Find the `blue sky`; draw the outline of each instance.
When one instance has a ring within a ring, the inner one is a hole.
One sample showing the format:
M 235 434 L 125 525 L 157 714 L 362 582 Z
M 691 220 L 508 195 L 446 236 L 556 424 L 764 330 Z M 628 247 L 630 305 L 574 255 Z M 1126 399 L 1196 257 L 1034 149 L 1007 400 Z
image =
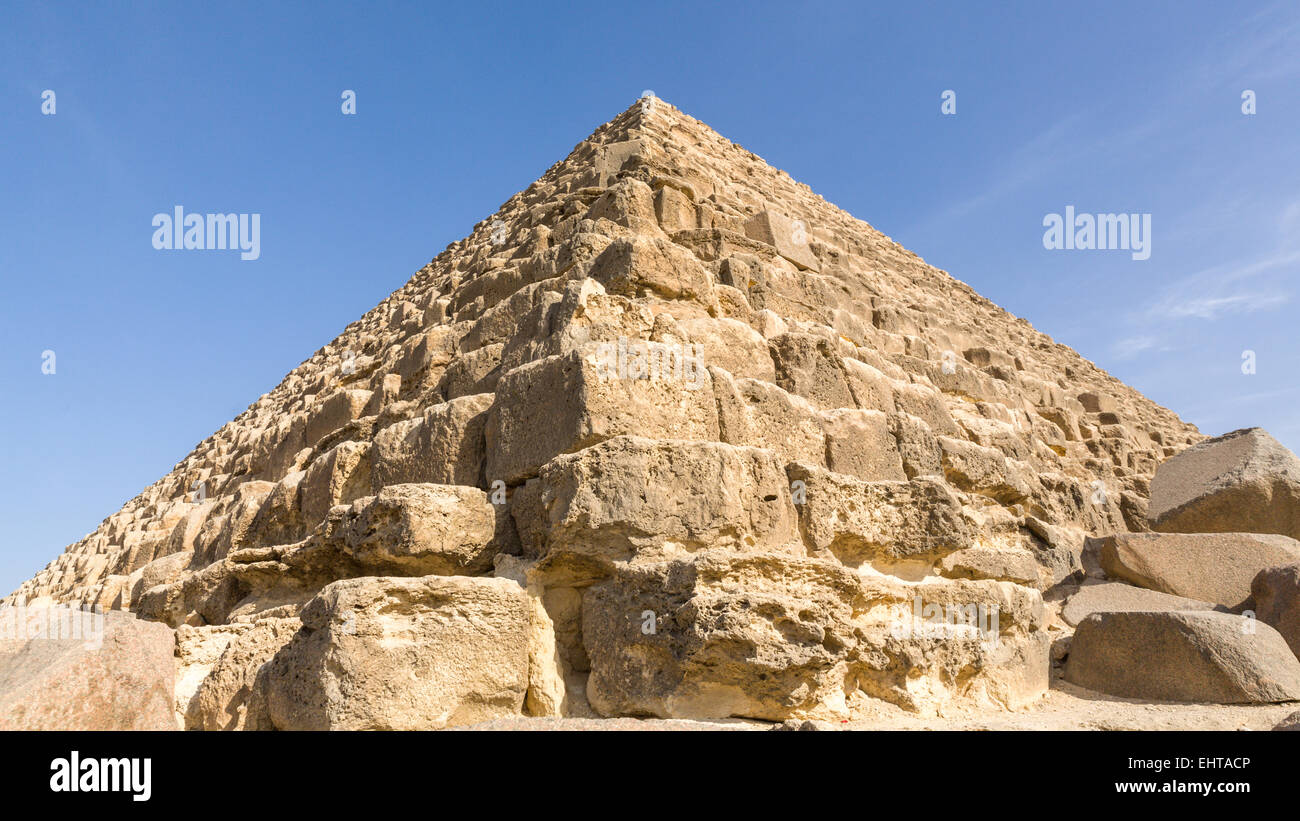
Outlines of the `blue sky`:
M 1064 4 L 878 3 L 394 4 L 7 4 L 0 49 L 0 375 L 6 390 L 0 406 L 0 590 L 10 590 L 146 486 L 439 252 L 648 89 L 704 121 L 1211 434 L 1258 424 L 1300 450 L 1300 343 L 1294 330 L 1300 233 L 1300 12 L 1294 4 L 1173 2 Z M 151 219 L 177 205 L 195 211 L 261 214 L 261 257 L 242 262 L 237 252 L 154 250 Z M 1123 251 L 1046 250 L 1041 221 L 1069 205 L 1080 212 L 1151 214 L 1152 256 L 1139 262 Z M 344 88 L 357 92 L 356 116 L 339 111 Z M 956 91 L 956 115 L 941 114 L 941 93 Z M 1245 89 L 1255 91 L 1257 114 L 1241 113 Z M 40 113 L 45 89 L 55 91 L 55 114 Z M 46 350 L 56 354 L 56 374 L 41 373 Z M 1246 350 L 1255 352 L 1256 373 L 1241 373 Z

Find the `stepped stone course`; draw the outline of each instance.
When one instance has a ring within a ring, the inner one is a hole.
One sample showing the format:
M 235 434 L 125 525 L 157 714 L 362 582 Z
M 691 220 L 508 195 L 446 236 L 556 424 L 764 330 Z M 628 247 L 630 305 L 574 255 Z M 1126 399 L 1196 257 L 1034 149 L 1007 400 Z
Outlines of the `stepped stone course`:
M 19 588 L 7 602 L 99 604 L 178 627 L 179 680 L 174 709 L 191 728 L 432 728 L 518 716 L 846 719 L 883 704 L 928 716 L 965 703 L 1004 711 L 1033 703 L 1049 687 L 1049 639 L 1042 592 L 1078 574 L 1085 537 L 1145 529 L 1155 466 L 1205 438 L 1192 426 L 671 105 L 648 99 L 617 116 L 317 352 L 159 479 Z M 957 621 L 920 619 L 917 609 Z

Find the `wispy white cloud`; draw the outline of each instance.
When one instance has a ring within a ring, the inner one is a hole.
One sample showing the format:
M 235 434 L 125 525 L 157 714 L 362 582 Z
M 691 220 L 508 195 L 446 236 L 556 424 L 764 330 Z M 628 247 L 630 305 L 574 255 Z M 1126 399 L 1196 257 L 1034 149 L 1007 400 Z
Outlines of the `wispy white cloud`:
M 1265 283 L 1243 288 L 1245 281 L 1300 265 L 1300 251 L 1284 251 L 1243 265 L 1223 265 L 1211 267 L 1181 279 L 1165 289 L 1164 294 L 1145 310 L 1141 318 L 1147 320 L 1177 320 L 1191 318 L 1211 320 L 1229 314 L 1247 314 L 1276 307 L 1290 301 L 1291 294 L 1278 282 Z
M 1292 395 L 1300 390 L 1300 386 L 1277 390 L 1260 392 L 1227 397 L 1229 402 L 1248 404 L 1260 402 L 1269 402 L 1282 397 Z
M 1282 293 L 1270 294 L 1252 292 L 1216 297 L 1195 297 L 1184 299 L 1167 299 L 1153 306 L 1150 312 L 1153 316 L 1166 319 L 1199 318 L 1209 320 L 1213 320 L 1222 315 L 1250 313 L 1274 307 L 1288 301 L 1290 295 Z
M 1113 157 L 1161 143 L 1160 136 L 1174 130 L 1174 117 L 1205 88 L 1287 78 L 1300 75 L 1300 17 L 1290 2 L 1279 2 L 1243 19 L 1240 25 L 1206 49 L 1209 56 L 1173 72 L 1153 101 L 1148 118 L 1119 129 L 1095 130 L 1095 124 L 1106 121 L 1101 110 L 1078 111 L 1055 122 L 1005 155 L 989 176 L 989 185 L 945 207 L 924 221 L 926 226 L 957 220 L 1002 201 L 1064 169 L 1080 167 L 1100 157 Z M 1296 203 L 1297 214 L 1292 219 L 1300 218 L 1300 201 Z M 1188 76 L 1197 78 L 1189 84 Z
M 959 219 L 1003 201 L 1025 189 L 1048 180 L 1061 171 L 1085 165 L 1099 157 L 1122 153 L 1132 148 L 1149 145 L 1161 128 L 1161 119 L 1152 118 L 1120 130 L 1089 132 L 1090 126 L 1101 118 L 1098 111 L 1079 111 L 1063 118 L 1038 133 L 1006 155 L 989 175 L 991 182 L 989 186 L 949 205 L 926 221 L 927 225 L 944 223 Z
M 1204 82 L 1215 84 L 1232 84 L 1242 82 L 1275 81 L 1300 76 L 1300 19 L 1292 2 L 1277 2 L 1242 20 L 1239 26 L 1225 32 L 1217 47 L 1209 50 L 1215 56 L 1200 65 L 1199 73 Z
M 1123 360 L 1132 359 L 1144 352 L 1155 350 L 1170 350 L 1168 346 L 1164 345 L 1158 337 L 1151 335 L 1142 335 L 1122 339 L 1114 343 L 1111 347 L 1111 353 L 1116 359 Z

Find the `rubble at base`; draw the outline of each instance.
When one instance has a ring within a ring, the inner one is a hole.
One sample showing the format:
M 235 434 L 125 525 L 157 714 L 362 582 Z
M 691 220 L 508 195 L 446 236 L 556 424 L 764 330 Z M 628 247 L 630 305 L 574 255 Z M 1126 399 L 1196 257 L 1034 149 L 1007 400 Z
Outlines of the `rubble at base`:
M 604 126 L 301 366 L 5 601 L 8 605 L 70 603 L 130 612 L 168 634 L 176 664 L 162 700 L 168 720 L 186 729 L 430 729 L 547 719 L 762 720 L 799 728 L 833 726 L 891 710 L 927 720 L 972 710 L 998 715 L 1033 709 L 1061 677 L 1105 692 L 1229 702 L 1297 699 L 1293 575 L 1258 575 L 1295 554 L 1294 457 L 1259 431 L 1208 441 L 1193 427 L 672 106 L 648 97 Z M 1121 648 L 1167 636 L 1166 665 L 1198 669 L 1204 688 L 1174 692 L 1143 670 L 1116 684 Z M 1258 601 L 1262 620 L 1252 644 L 1227 635 Z M 1205 662 L 1208 644 L 1238 653 L 1227 670 Z M 8 658 L 0 653 L 0 699 L 14 697 Z M 1223 512 L 1247 504 L 1264 532 Z M 1248 679 L 1261 669 L 1279 680 L 1262 690 Z M 1206 575 L 1206 557 L 1218 557 L 1232 572 Z

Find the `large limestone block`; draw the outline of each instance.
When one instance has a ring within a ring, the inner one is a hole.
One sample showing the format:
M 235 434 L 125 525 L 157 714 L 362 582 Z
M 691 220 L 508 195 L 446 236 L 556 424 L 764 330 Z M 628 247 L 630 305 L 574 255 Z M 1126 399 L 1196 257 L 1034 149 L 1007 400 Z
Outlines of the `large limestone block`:
M 224 514 L 210 518 L 205 522 L 204 530 L 196 541 L 196 547 L 202 546 L 202 552 L 196 551 L 196 563 L 200 565 L 222 558 L 230 552 L 249 545 L 253 534 L 253 524 L 267 498 L 275 488 L 274 484 L 264 481 L 247 481 L 238 486 L 233 495 L 224 500 Z
M 859 407 L 871 410 L 879 410 L 886 413 L 894 413 L 896 409 L 894 397 L 894 380 L 889 377 L 873 366 L 851 357 L 841 359 L 853 395 Z
M 826 465 L 832 471 L 871 481 L 906 480 L 898 444 L 886 414 L 877 410 L 838 409 L 822 413 L 822 419 L 826 436 Z
M 655 214 L 662 229 L 669 234 L 683 230 L 696 228 L 696 210 L 690 198 L 676 187 L 664 185 L 655 192 L 654 199 Z
M 356 500 L 338 525 L 337 536 L 343 541 L 350 556 L 370 571 L 392 575 L 473 575 L 491 570 L 493 557 L 499 549 L 496 540 L 497 512 L 484 491 L 464 486 L 423 484 L 402 484 L 385 487 L 375 496 Z
M 636 236 L 614 240 L 593 262 L 588 276 L 599 282 L 609 293 L 630 297 L 654 296 L 666 299 L 694 301 L 708 307 L 713 301 L 713 278 L 698 259 L 688 251 L 668 240 L 656 237 Z
M 789 332 L 773 338 L 769 343 L 776 372 L 776 383 L 785 390 L 804 397 L 821 409 L 852 408 L 857 407 L 842 363 L 833 345 L 825 338 L 811 334 L 796 332 Z
M 481 486 L 485 458 L 484 429 L 494 398 L 493 394 L 476 394 L 456 398 L 429 408 L 422 416 L 393 424 L 379 431 L 374 438 L 371 484 L 375 491 L 392 484 L 425 483 Z
M 304 536 L 307 528 L 301 506 L 301 486 L 307 471 L 295 471 L 282 478 L 265 498 L 250 527 L 248 541 L 256 545 L 281 544 L 296 541 Z
M 961 430 L 952 417 L 944 401 L 943 396 L 939 391 L 924 385 L 912 383 L 896 385 L 894 393 L 895 402 L 899 411 L 921 419 L 937 434 L 952 436 L 960 435 Z
M 370 490 L 370 480 L 372 444 L 346 440 L 315 459 L 307 469 L 299 486 L 301 514 L 307 529 L 314 528 L 323 521 L 330 508 L 336 505 L 349 503 L 368 494 Z
M 711 376 L 699 359 L 682 355 L 681 347 L 634 340 L 626 345 L 593 345 L 567 355 L 554 356 L 514 369 L 501 378 L 486 428 L 488 483 L 500 479 L 512 485 L 532 476 L 553 457 L 581 449 L 614 436 L 630 434 L 666 439 L 717 441 L 720 437 Z
M 1261 428 L 1248 428 L 1205 441 L 1183 451 L 1160 465 L 1151 484 L 1151 499 L 1148 513 L 1153 529 L 1164 532 L 1245 532 L 1282 534 L 1300 539 L 1300 459 Z
M 140 570 L 139 583 L 141 592 L 160 584 L 169 584 L 179 579 L 188 568 L 193 557 L 193 553 L 175 553 L 154 560 Z
M 462 354 L 443 372 L 437 387 L 438 393 L 449 401 L 460 397 L 493 392 L 500 375 L 500 365 L 504 344 L 495 343 Z
M 185 729 L 220 730 L 265 730 L 273 728 L 267 715 L 265 685 L 258 680 L 261 670 L 298 632 L 302 624 L 297 618 L 265 618 L 252 623 L 232 637 L 199 685 L 186 710 Z
M 406 576 L 480 574 L 491 570 L 495 556 L 501 551 L 520 552 L 506 499 L 493 506 L 484 491 L 471 487 L 413 483 L 387 486 L 376 495 L 360 498 L 350 506 L 335 506 L 319 529 L 299 543 L 248 549 L 232 554 L 226 566 L 237 582 L 237 606 L 227 614 L 232 618 L 256 617 L 266 611 L 291 607 L 290 613 L 332 580 L 371 575 Z
M 557 641 L 556 623 L 545 603 L 547 591 L 542 574 L 535 572 L 537 562 L 506 554 L 497 554 L 493 576 L 514 580 L 527 591 L 531 607 L 529 638 L 529 684 L 525 702 L 525 712 L 531 716 L 564 716 L 572 711 L 565 680 L 567 668 Z
M 592 706 L 602 715 L 652 715 L 664 718 L 712 718 L 736 716 L 774 720 L 796 717 L 835 717 L 844 713 L 844 684 L 849 672 L 849 653 L 857 643 L 850 617 L 859 585 L 855 575 L 831 563 L 772 556 L 704 557 L 695 562 L 679 561 L 623 568 L 616 577 L 589 588 L 583 599 L 582 621 L 583 643 L 592 668 L 586 691 Z
M 1300 561 L 1300 543 L 1285 536 L 1249 533 L 1174 534 L 1170 533 L 1124 533 L 1107 537 L 1101 543 L 1098 558 L 1102 569 L 1108 577 L 1157 591 L 1212 602 L 1237 611 L 1249 605 L 1252 581 L 1261 570 L 1274 566 Z
M 636 165 L 638 161 L 647 151 L 647 141 L 642 139 L 631 139 L 607 143 L 598 147 L 593 164 L 598 185 L 603 187 L 611 184 L 625 167 Z
M 1065 669 L 1065 679 L 1079 686 L 1121 697 L 1183 702 L 1242 703 L 1268 703 L 1300 700 L 1300 664 L 1275 629 L 1240 616 L 1208 612 L 1140 612 L 1093 613 L 1080 623 L 1072 640 Z
M 620 346 L 639 345 L 638 341 L 650 339 L 656 323 L 656 317 L 648 301 L 635 301 L 623 296 L 608 294 L 600 283 L 589 278 L 565 282 L 562 295 L 551 292 L 520 321 L 503 349 L 501 371 L 507 373 L 524 364 L 550 356 L 573 353 L 593 343 L 614 343 L 612 349 L 616 355 Z
M 718 410 L 721 440 L 729 444 L 771 449 L 783 462 L 802 461 L 824 465 L 827 454 L 827 427 L 819 410 L 806 399 L 769 382 L 747 378 L 735 379 L 726 370 L 711 369 Z
M 896 413 L 889 416 L 891 430 L 897 442 L 905 474 L 909 479 L 921 476 L 933 476 L 943 479 L 942 451 L 937 438 L 926 422 L 919 418 L 906 413 Z
M 772 210 L 764 210 L 747 220 L 743 225 L 745 236 L 771 246 L 783 257 L 802 269 L 819 270 L 820 264 L 808 245 L 809 230 L 807 224 L 800 220 L 795 220 Z
M 1078 394 L 1077 399 L 1087 413 L 1115 412 L 1118 408 L 1112 396 L 1094 391 L 1086 391 Z
M 772 549 L 799 544 L 797 520 L 782 465 L 767 450 L 714 443 L 654 440 L 624 435 L 552 461 L 543 468 L 539 477 L 519 492 L 512 506 L 522 542 L 534 556 L 559 549 L 618 561 L 642 554 L 651 555 L 720 547 L 736 550 Z
M 1300 563 L 1264 569 L 1254 579 L 1251 587 L 1257 618 L 1278 630 L 1295 653 L 1300 657 Z
M 307 446 L 313 446 L 323 438 L 361 416 L 373 393 L 369 390 L 355 389 L 337 391 L 318 401 L 306 423 L 304 436 Z
M 595 220 L 606 219 L 619 225 L 633 229 L 641 233 L 653 233 L 658 231 L 658 218 L 656 214 L 652 189 L 643 181 L 633 178 L 625 178 L 613 184 L 594 202 L 586 215 L 586 219 Z
M 303 626 L 288 645 L 276 654 L 265 671 L 268 715 L 274 727 L 284 730 L 364 729 L 377 730 L 437 729 L 521 714 L 528 684 L 530 603 L 523 587 L 510 579 L 429 576 L 421 578 L 368 577 L 334 582 L 321 591 L 301 612 Z
M 182 552 L 194 552 L 197 547 L 197 540 L 204 524 L 215 505 L 213 499 L 188 504 L 182 517 L 175 526 L 164 549 L 167 554 Z
M 274 480 L 299 467 L 298 454 L 308 446 L 305 441 L 306 413 L 295 412 L 276 419 L 274 426 L 262 429 L 251 444 L 248 460 L 254 474 L 259 477 Z
M 880 699 L 912 711 L 932 714 L 955 699 L 1016 708 L 1039 698 L 1048 687 L 1048 643 L 1042 630 L 1043 606 L 1039 593 L 1010 583 L 965 581 L 915 585 L 882 576 L 863 576 L 830 561 L 775 554 L 729 554 L 710 551 L 689 559 L 620 565 L 610 578 L 590 586 L 582 599 L 582 637 L 591 672 L 585 689 L 593 707 L 603 715 L 633 714 L 685 718 L 751 717 L 771 720 L 850 717 L 856 707 Z M 921 629 L 922 611 L 980 613 L 972 621 L 934 622 Z
M 869 695 L 886 700 L 913 711 L 932 714 L 954 699 L 1000 709 L 1019 709 L 1039 699 L 1048 690 L 1050 641 L 1044 627 L 1045 611 L 1040 592 L 1008 581 L 924 579 L 921 583 L 902 583 L 891 577 L 863 574 L 863 594 L 867 605 L 857 620 L 863 637 L 860 666 L 856 670 L 857 686 Z
M 1039 564 L 1033 553 L 1026 550 L 1012 550 L 978 546 L 958 551 L 943 558 L 939 563 L 939 568 L 943 576 L 950 578 L 985 579 L 1009 581 L 1034 587 L 1040 586 Z
M 443 325 L 432 328 L 407 340 L 403 345 L 401 358 L 395 371 L 400 375 L 403 386 L 415 385 L 435 374 L 440 377 L 443 369 L 454 360 L 459 339 L 468 331 L 468 327 L 462 327 L 459 323 L 455 325 Z
M 175 708 L 177 725 L 186 729 L 198 729 L 186 719 L 194 696 L 226 648 L 238 635 L 251 627 L 248 623 L 195 626 L 182 625 L 175 631 L 177 671 L 175 689 Z
M 174 730 L 175 642 L 174 631 L 164 624 L 144 621 L 120 610 L 96 613 L 69 607 L 0 607 L 0 730 Z
M 675 330 L 690 344 L 697 346 L 699 357 L 708 367 L 721 367 L 737 378 L 750 378 L 770 383 L 776 382 L 775 369 L 766 340 L 748 324 L 735 319 L 703 317 L 683 320 L 676 323 Z
M 525 325 L 525 319 L 534 309 L 559 299 L 559 295 L 547 289 L 550 283 L 532 283 L 487 310 L 473 325 L 460 342 L 459 346 L 462 351 L 471 351 L 496 343 L 504 343 L 521 330 L 533 330 Z
M 1159 592 L 1118 582 L 1084 584 L 1066 601 L 1062 609 L 1062 618 L 1072 626 L 1080 624 L 1086 617 L 1096 612 L 1169 611 L 1202 611 L 1225 610 L 1221 605 Z
M 983 446 L 962 439 L 940 436 L 938 440 L 942 454 L 942 466 L 945 478 L 959 489 L 988 496 L 1008 505 L 1022 501 L 1030 495 L 1031 488 L 1023 473 L 997 449 Z
M 962 513 L 960 501 L 942 481 L 923 477 L 908 481 L 864 481 L 802 463 L 793 463 L 786 468 L 798 503 L 799 524 L 805 545 L 813 555 L 831 555 L 852 566 L 907 559 L 930 560 L 974 545 L 974 526 Z

